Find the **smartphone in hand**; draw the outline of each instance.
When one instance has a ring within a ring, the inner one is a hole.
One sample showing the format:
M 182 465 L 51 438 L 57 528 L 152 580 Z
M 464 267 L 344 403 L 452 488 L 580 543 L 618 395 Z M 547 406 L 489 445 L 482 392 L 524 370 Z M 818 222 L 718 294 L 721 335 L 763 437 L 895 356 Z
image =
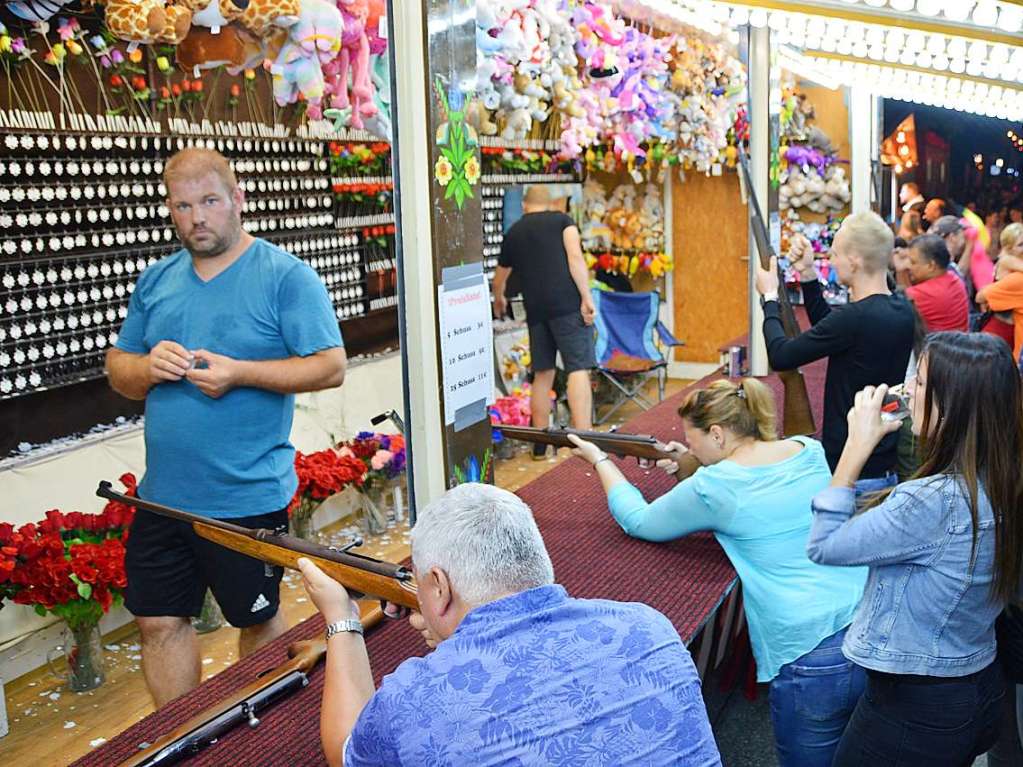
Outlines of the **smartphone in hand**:
M 910 416 L 909 397 L 904 385 L 900 384 L 890 388 L 883 399 L 881 407 L 881 419 L 884 421 L 901 421 L 906 419 Z

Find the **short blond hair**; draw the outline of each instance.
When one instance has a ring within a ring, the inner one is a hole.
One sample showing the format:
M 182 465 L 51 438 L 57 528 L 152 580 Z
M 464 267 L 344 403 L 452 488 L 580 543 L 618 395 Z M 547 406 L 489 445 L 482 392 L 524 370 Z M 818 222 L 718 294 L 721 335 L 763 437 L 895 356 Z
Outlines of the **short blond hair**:
M 236 177 L 227 159 L 217 151 L 209 149 L 196 147 L 190 147 L 181 150 L 174 154 L 167 162 L 164 168 L 163 177 L 165 186 L 169 189 L 170 184 L 177 181 L 197 179 L 211 173 L 215 174 L 221 181 L 228 192 L 233 193 L 238 186 Z
M 1001 248 L 1005 249 L 1015 246 L 1023 236 L 1023 224 L 1017 222 L 1007 225 L 1001 232 L 999 242 Z
M 865 269 L 870 272 L 881 272 L 887 269 L 894 247 L 894 233 L 879 215 L 870 211 L 862 211 L 845 218 L 840 229 L 846 244 L 850 250 L 861 258 Z

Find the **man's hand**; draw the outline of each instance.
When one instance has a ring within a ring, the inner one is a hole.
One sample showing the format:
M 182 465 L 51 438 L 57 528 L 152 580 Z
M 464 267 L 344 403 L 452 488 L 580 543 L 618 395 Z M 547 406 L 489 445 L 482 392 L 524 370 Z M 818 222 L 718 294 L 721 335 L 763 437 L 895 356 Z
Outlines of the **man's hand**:
M 898 273 L 908 272 L 910 267 L 909 248 L 895 248 L 892 255 L 892 263 L 895 270 Z
M 436 648 L 440 641 L 436 636 L 432 634 L 423 617 L 419 612 L 412 612 L 409 618 L 409 623 L 414 629 L 420 633 L 428 647 L 432 649 Z
M 814 258 L 815 254 L 812 244 L 803 234 L 795 234 L 790 240 L 789 259 L 792 266 L 799 274 L 803 281 L 815 280 L 817 276 L 814 266 Z
M 187 371 L 186 378 L 194 384 L 206 395 L 215 399 L 221 397 L 237 385 L 238 375 L 238 361 L 226 356 L 200 349 L 192 352 L 197 366 Z
M 771 256 L 769 268 L 765 270 L 758 261 L 755 282 L 757 291 L 763 296 L 774 296 L 776 299 L 779 291 L 779 280 L 777 268 L 777 257 Z
M 309 596 L 323 617 L 327 624 L 353 617 L 358 617 L 359 613 L 358 605 L 350 597 L 346 589 L 339 583 L 327 575 L 310 560 L 303 557 L 296 562 L 302 574 L 303 584 Z
M 580 309 L 584 323 L 588 326 L 592 325 L 595 319 L 596 314 L 596 310 L 591 296 L 588 293 L 582 300 Z
M 663 445 L 659 445 L 660 448 L 673 454 L 673 458 L 669 458 L 661 459 L 656 462 L 656 466 L 662 469 L 668 474 L 674 476 L 679 471 L 679 462 L 689 451 L 686 446 L 678 442 L 671 441 Z
M 148 355 L 149 363 L 149 375 L 154 384 L 166 381 L 178 381 L 185 377 L 192 365 L 193 359 L 193 354 L 176 342 L 164 339 L 151 349 Z
M 499 320 L 503 318 L 506 312 L 507 306 L 507 302 L 504 296 L 495 294 L 493 298 L 493 308 L 495 319 Z

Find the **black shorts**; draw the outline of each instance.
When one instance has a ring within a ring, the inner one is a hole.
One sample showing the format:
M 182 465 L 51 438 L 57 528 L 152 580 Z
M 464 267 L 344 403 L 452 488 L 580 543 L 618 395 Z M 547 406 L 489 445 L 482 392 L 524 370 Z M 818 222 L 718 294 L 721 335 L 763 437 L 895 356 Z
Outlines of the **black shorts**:
M 588 370 L 596 367 L 594 328 L 584 323 L 581 313 L 576 313 L 528 324 L 531 357 L 533 370 L 538 371 L 555 369 L 556 354 L 560 352 L 564 371 L 570 373 L 580 370 Z
M 188 523 L 139 509 L 134 518 L 126 547 L 125 563 L 127 579 L 125 606 L 134 616 L 149 617 L 173 616 L 192 617 L 200 614 L 207 588 L 211 589 L 226 619 L 235 627 L 243 628 L 266 622 L 276 615 L 279 605 L 279 585 L 284 568 L 272 566 L 199 537 Z M 263 528 L 286 531 L 288 522 L 286 509 L 268 514 L 225 520 L 250 529 Z

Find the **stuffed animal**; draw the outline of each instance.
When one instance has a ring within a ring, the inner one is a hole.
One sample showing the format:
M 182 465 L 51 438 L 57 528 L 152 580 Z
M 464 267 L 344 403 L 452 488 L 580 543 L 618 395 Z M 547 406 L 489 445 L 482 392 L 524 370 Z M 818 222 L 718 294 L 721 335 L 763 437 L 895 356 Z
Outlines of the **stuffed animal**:
M 119 39 L 133 43 L 152 43 L 156 42 L 177 44 L 186 37 L 191 25 L 192 11 L 184 4 L 166 4 L 164 0 L 110 0 L 106 4 L 105 21 L 108 31 Z
M 373 87 L 369 74 L 369 40 L 366 33 L 369 10 L 368 0 L 336 0 L 343 20 L 342 47 L 336 58 L 329 63 L 325 71 L 328 78 L 328 86 L 333 107 L 344 110 L 351 107 L 350 125 L 358 130 L 364 128 L 363 119 L 374 116 L 378 109 L 373 100 Z
M 340 50 L 343 25 L 341 14 L 335 5 L 327 0 L 302 0 L 299 21 L 289 28 L 287 39 L 271 68 L 274 97 L 277 104 L 283 106 L 293 103 L 301 97 L 307 102 L 307 111 L 312 119 L 318 119 L 322 113 L 321 101 L 325 93 L 326 84 L 322 66 L 336 57 Z
M 188 72 L 225 66 L 232 72 L 248 68 L 262 60 L 265 54 L 265 42 L 257 38 L 239 24 L 233 23 L 222 27 L 218 33 L 201 26 L 193 26 L 186 37 L 179 43 L 175 51 L 175 58 L 179 67 Z
M 221 29 L 231 22 L 242 17 L 248 6 L 248 0 L 207 0 L 204 8 L 193 8 L 193 14 L 191 22 L 193 26 L 208 27 L 213 35 L 220 34 Z
M 301 5 L 300 0 L 249 0 L 248 4 L 239 20 L 244 27 L 260 38 L 265 38 L 271 34 L 275 28 L 286 28 L 290 27 L 298 22 L 301 14 Z

